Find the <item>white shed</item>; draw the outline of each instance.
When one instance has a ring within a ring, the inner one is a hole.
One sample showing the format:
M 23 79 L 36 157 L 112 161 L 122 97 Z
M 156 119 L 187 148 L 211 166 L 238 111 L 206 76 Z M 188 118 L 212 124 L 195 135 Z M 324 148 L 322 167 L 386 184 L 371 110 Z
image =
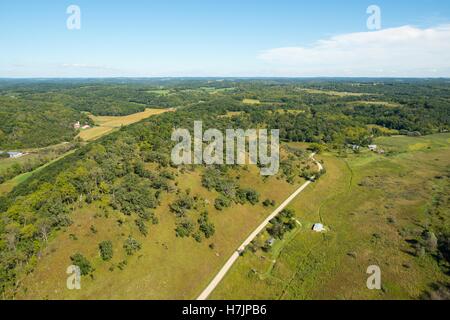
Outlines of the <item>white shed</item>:
M 270 238 L 267 242 L 267 245 L 271 247 L 274 245 L 275 241 L 275 239 L 274 238 Z
M 6 152 L 9 154 L 10 158 L 19 158 L 25 155 L 24 153 L 18 152 Z
M 317 223 L 313 225 L 313 231 L 317 232 L 321 232 L 325 231 L 324 225 L 320 223 Z

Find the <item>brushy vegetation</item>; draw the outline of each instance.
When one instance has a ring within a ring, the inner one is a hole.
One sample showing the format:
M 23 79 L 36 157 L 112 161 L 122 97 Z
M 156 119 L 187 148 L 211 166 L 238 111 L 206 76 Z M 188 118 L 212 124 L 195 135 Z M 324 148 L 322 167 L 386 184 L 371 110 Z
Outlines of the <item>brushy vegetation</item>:
M 105 261 L 108 261 L 112 259 L 113 257 L 113 245 L 111 241 L 102 241 L 99 245 L 99 250 L 101 258 Z
M 94 270 L 91 265 L 91 264 L 82 254 L 78 253 L 75 253 L 71 258 L 72 263 L 80 268 L 81 275 L 85 276 L 91 274 Z

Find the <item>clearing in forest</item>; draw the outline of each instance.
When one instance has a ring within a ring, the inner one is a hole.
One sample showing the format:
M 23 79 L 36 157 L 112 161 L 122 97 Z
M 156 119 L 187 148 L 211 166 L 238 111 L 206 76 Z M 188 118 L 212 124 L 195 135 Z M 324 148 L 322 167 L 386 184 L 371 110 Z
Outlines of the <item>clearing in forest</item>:
M 97 126 L 80 132 L 79 136 L 82 140 L 87 141 L 92 141 L 97 139 L 123 126 L 126 126 L 135 123 L 152 116 L 164 113 L 169 111 L 173 111 L 173 109 L 146 109 L 145 111 L 125 116 L 90 116 L 96 125 Z
M 257 105 L 261 104 L 260 100 L 254 99 L 243 99 L 243 103 L 245 104 L 252 105 Z
M 322 90 L 305 88 L 303 89 L 302 87 L 301 91 L 312 94 L 323 94 L 333 96 L 342 97 L 353 96 L 358 97 L 366 95 L 368 95 L 369 94 L 363 93 L 341 92 L 337 91 L 327 90 Z

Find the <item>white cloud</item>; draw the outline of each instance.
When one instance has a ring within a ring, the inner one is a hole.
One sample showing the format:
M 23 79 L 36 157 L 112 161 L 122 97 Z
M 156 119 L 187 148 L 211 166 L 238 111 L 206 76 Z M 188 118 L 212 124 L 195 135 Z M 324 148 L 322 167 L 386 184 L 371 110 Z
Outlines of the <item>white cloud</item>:
M 390 76 L 423 77 L 450 76 L 450 25 L 442 25 L 434 28 L 422 29 L 410 26 L 405 26 L 372 32 L 365 32 L 345 34 L 318 41 L 307 47 L 289 47 L 270 49 L 260 54 L 259 58 L 276 68 L 276 74 L 288 76 Z
M 72 68 L 87 69 L 91 69 L 108 70 L 115 70 L 115 69 L 110 67 L 98 65 L 81 64 L 75 63 L 71 64 L 65 63 L 60 66 L 66 68 Z

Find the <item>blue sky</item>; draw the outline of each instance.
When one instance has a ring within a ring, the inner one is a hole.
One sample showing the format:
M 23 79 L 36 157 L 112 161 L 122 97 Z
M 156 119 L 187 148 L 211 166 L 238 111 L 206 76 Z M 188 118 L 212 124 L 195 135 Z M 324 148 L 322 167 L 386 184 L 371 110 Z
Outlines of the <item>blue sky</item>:
M 96 77 L 121 76 L 450 76 L 449 47 L 442 42 L 450 42 L 450 2 L 439 0 L 417 1 L 393 0 L 317 0 L 313 1 L 291 0 L 266 1 L 262 0 L 166 0 L 162 1 L 48 0 L 31 1 L 15 0 L 1 0 L 0 5 L 0 77 Z M 368 5 L 376 4 L 381 8 L 382 30 L 369 32 L 366 25 Z M 81 8 L 81 30 L 67 30 L 67 7 L 73 4 Z

